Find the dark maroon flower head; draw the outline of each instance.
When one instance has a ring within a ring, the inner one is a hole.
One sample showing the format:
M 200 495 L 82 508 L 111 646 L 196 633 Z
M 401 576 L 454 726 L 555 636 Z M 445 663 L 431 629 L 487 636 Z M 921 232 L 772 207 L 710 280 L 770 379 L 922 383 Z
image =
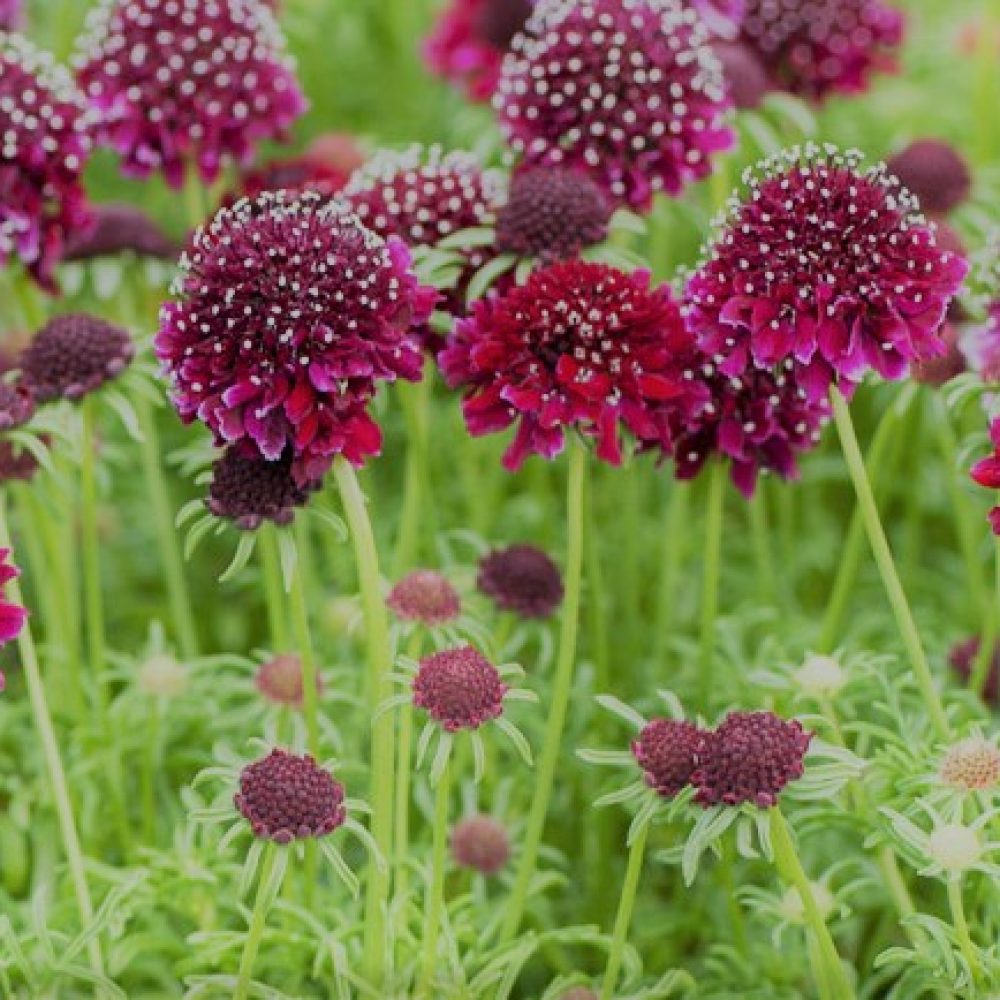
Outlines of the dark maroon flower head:
M 272 13 L 256 0 L 101 0 L 89 14 L 75 62 L 80 83 L 100 117 L 101 140 L 121 154 L 126 173 L 142 178 L 160 169 L 173 187 L 182 186 L 186 164 L 192 164 L 206 182 L 214 180 L 227 159 L 247 163 L 259 141 L 280 138 L 307 107 Z
M 923 362 L 917 362 L 912 366 L 911 375 L 915 381 L 932 387 L 939 388 L 968 369 L 967 361 L 959 345 L 959 332 L 957 326 L 950 321 L 946 321 L 941 329 L 941 338 L 945 345 L 946 351 L 943 355 Z
M 429 69 L 438 76 L 462 88 L 471 100 L 488 101 L 494 92 L 504 56 L 515 36 L 524 27 L 533 7 L 533 0 L 450 0 L 439 15 L 432 31 L 424 43 L 424 56 Z
M 452 854 L 456 864 L 460 867 L 471 869 L 487 876 L 497 875 L 506 865 L 511 853 L 509 837 L 504 825 L 490 816 L 476 815 L 459 821 L 454 827 L 451 840 Z
M 127 253 L 140 257 L 174 261 L 180 252 L 180 246 L 150 216 L 135 206 L 123 203 L 93 205 L 94 224 L 90 228 L 78 231 L 67 240 L 64 259 L 68 261 L 85 261 Z
M 35 411 L 35 403 L 33 395 L 23 383 L 18 382 L 0 381 L 0 431 L 6 431 L 23 425 L 31 419 Z
M 293 477 L 291 451 L 274 461 L 264 459 L 252 449 L 246 449 L 238 445 L 228 448 L 212 467 L 212 479 L 205 504 L 214 516 L 234 521 L 241 530 L 257 530 L 266 520 L 281 525 L 290 524 L 297 508 L 307 505 L 310 493 L 319 486 L 318 481 L 302 486 Z
M 66 238 L 90 221 L 81 176 L 91 149 L 92 120 L 85 101 L 68 72 L 22 37 L 0 33 L 0 105 L 3 123 L 0 150 L 0 269 L 15 259 L 46 289 L 54 292 L 53 268 L 61 255 Z
M 606 265 L 575 260 L 533 271 L 525 284 L 474 303 L 472 316 L 459 322 L 439 363 L 449 385 L 467 387 L 462 412 L 473 436 L 497 432 L 516 423 L 518 432 L 504 456 L 505 467 L 516 470 L 530 453 L 552 458 L 563 450 L 566 431 L 574 429 L 597 440 L 597 456 L 613 465 L 621 462 L 621 428 L 627 429 L 643 445 L 671 448 L 670 423 L 679 414 L 692 413 L 703 393 L 692 381 L 693 341 L 668 286 L 652 288 L 648 271 L 627 273 Z
M 695 9 L 681 0 L 539 0 L 524 34 L 518 35 L 505 61 L 494 101 L 510 145 L 530 163 L 584 169 L 617 201 L 647 210 L 656 191 L 677 195 L 688 182 L 706 177 L 711 171 L 711 156 L 732 146 L 733 136 L 723 118 L 728 106 L 720 66 L 709 47 L 709 33 Z
M 895 70 L 893 54 L 903 40 L 904 14 L 878 0 L 747 0 L 745 15 L 741 23 L 741 39 L 759 53 L 775 85 L 813 99 L 820 99 L 832 92 L 857 93 L 866 89 L 872 72 Z
M 805 731 L 798 721 L 786 721 L 767 711 L 761 712 L 730 712 L 718 728 L 706 734 L 699 758 L 699 764 L 690 778 L 697 791 L 695 800 L 705 806 L 720 804 L 734 806 L 747 803 L 766 809 L 777 804 L 779 794 L 789 783 L 801 777 L 804 771 L 804 757 L 813 735 Z
M 26 609 L 3 598 L 3 591 L 6 585 L 20 575 L 20 570 L 10 562 L 11 551 L 7 548 L 0 548 L 0 646 L 18 637 L 29 615 Z
M 547 263 L 576 256 L 583 250 L 607 239 L 612 207 L 602 189 L 585 174 L 578 170 L 555 167 L 529 167 L 518 171 L 513 176 L 507 201 L 498 214 L 496 225 L 496 249 L 502 253 L 510 253 L 522 257 L 536 257 Z
M 77 400 L 94 391 L 121 373 L 133 361 L 134 343 L 126 330 L 89 314 L 68 314 L 55 317 L 39 330 L 23 352 L 20 361 L 23 382 L 39 404 L 61 398 Z
M 456 591 L 446 577 L 436 571 L 420 569 L 410 572 L 394 585 L 386 600 L 387 606 L 400 620 L 418 622 L 429 627 L 444 625 L 455 620 L 461 613 L 460 599 Z
M 699 727 L 689 722 L 658 718 L 648 723 L 631 746 L 632 751 L 649 787 L 665 798 L 673 798 L 690 783 L 691 776 L 700 761 L 702 748 L 706 735 Z
M 241 175 L 241 196 L 253 198 L 265 191 L 283 191 L 295 193 L 312 191 L 326 198 L 332 198 L 343 189 L 350 177 L 344 172 L 308 155 L 274 160 L 246 171 Z
M 221 210 L 208 226 L 196 233 L 181 262 L 181 273 L 173 289 L 176 299 L 163 306 L 155 348 L 173 383 L 175 404 L 184 421 L 203 420 L 220 444 L 241 443 L 273 462 L 292 449 L 292 472 L 301 484 L 322 476 L 338 453 L 357 465 L 380 450 L 381 434 L 366 409 L 380 380 L 420 379 L 423 358 L 409 330 L 426 322 L 437 294 L 417 283 L 406 246 L 395 237 L 385 241 L 360 224 L 344 207 L 310 192 L 296 196 L 269 192 Z
M 713 49 L 722 66 L 726 89 L 735 107 L 743 110 L 759 108 L 770 87 L 766 68 L 752 47 L 738 41 L 720 41 L 713 44 Z
M 301 658 L 292 654 L 279 654 L 261 665 L 257 672 L 254 683 L 259 692 L 271 703 L 296 709 L 301 709 L 304 701 L 304 687 Z M 317 675 L 316 680 L 316 689 L 318 694 L 322 689 L 322 679 Z
M 248 821 L 256 837 L 284 845 L 299 839 L 326 836 L 341 826 L 346 819 L 344 787 L 307 754 L 299 756 L 276 747 L 268 755 L 245 767 L 240 776 L 240 787 L 234 798 L 235 807 Z
M 422 659 L 413 684 L 413 705 L 424 710 L 448 732 L 477 729 L 487 722 L 500 716 L 503 711 L 503 699 L 508 689 L 495 666 L 471 646 L 465 646 L 435 653 Z
M 972 178 L 967 162 L 956 149 L 944 141 L 928 138 L 915 141 L 888 160 L 888 168 L 912 194 L 916 196 L 923 210 L 932 215 L 946 215 L 964 202 L 971 192 Z
M 830 415 L 829 401 L 824 397 L 813 400 L 797 382 L 793 371 L 749 368 L 740 376 L 724 375 L 706 357 L 698 368 L 700 381 L 709 388 L 709 398 L 695 418 L 675 430 L 674 454 L 678 479 L 694 479 L 708 459 L 716 455 L 730 461 L 731 479 L 744 496 L 752 498 L 760 470 L 772 471 L 787 480 L 798 477 L 797 456 L 816 447 Z
M 968 683 L 979 655 L 982 639 L 978 636 L 973 636 L 954 645 L 949 654 L 949 663 L 963 681 Z M 984 701 L 995 707 L 1000 706 L 1000 640 L 994 644 L 983 692 Z
M 477 579 L 478 589 L 493 600 L 500 610 L 513 612 L 521 617 L 541 619 L 551 617 L 563 599 L 563 584 L 558 566 L 547 554 L 537 547 L 526 544 L 516 544 L 503 549 L 493 550 L 481 559 Z
M 27 482 L 33 479 L 40 466 L 33 453 L 27 449 L 0 436 L 0 486 L 6 483 L 18 481 Z
M 772 369 L 792 363 L 797 379 L 812 400 L 820 398 L 835 381 L 847 395 L 870 368 L 888 380 L 904 377 L 911 362 L 927 360 L 945 352 L 939 331 L 950 302 L 967 274 L 966 261 L 937 245 L 934 229 L 919 215 L 916 202 L 881 165 L 862 170 L 859 154 L 811 146 L 789 150 L 763 163 L 758 176 L 745 174 L 749 189 L 742 202 L 732 201 L 729 216 L 702 266 L 689 280 L 686 291 L 686 316 L 704 351 L 716 360 L 721 373 L 739 378 L 750 366 Z

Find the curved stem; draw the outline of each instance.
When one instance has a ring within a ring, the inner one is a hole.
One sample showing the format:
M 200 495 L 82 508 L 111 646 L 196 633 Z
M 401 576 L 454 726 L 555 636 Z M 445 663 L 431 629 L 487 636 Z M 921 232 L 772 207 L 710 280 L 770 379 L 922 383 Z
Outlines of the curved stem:
M 246 1000 L 249 994 L 250 983 L 260 944 L 265 930 L 267 913 L 270 901 L 277 893 L 270 891 L 278 847 L 270 841 L 265 847 L 262 855 L 258 887 L 250 924 L 241 957 L 237 981 L 234 991 L 234 1000 Z
M 444 902 L 444 886 L 448 836 L 448 821 L 452 775 L 452 762 L 448 760 L 438 782 L 435 795 L 435 808 L 433 832 L 430 892 L 428 896 L 425 918 L 422 967 L 418 997 L 432 997 L 431 988 L 438 959 L 437 948 L 440 934 L 441 918 Z
M 724 509 L 725 465 L 722 461 L 715 461 L 710 464 L 706 519 L 705 555 L 702 586 L 700 626 L 699 665 L 701 684 L 701 705 L 707 707 L 713 693 L 715 650 L 715 630 L 718 607 L 720 574 L 722 533 Z
M 946 741 L 950 738 L 951 728 L 935 685 L 928 661 L 881 523 L 871 486 L 869 482 L 846 400 L 836 387 L 831 387 L 830 393 L 836 425 L 847 464 L 855 489 L 871 547 L 882 578 L 883 584 L 909 657 L 913 674 L 938 737 Z
M 612 943 L 599 1000 L 612 1000 L 622 962 L 624 948 L 631 920 L 648 837 L 651 823 L 646 822 L 638 833 L 630 848 L 624 882 L 619 899 L 619 903 L 612 936 Z
M 959 947 L 969 967 L 973 983 L 978 983 L 981 978 L 981 971 L 976 949 L 971 937 L 963 901 L 961 879 L 949 879 L 947 883 L 947 893 L 952 922 L 959 943 Z
M 560 630 L 559 649 L 554 678 L 552 696 L 542 749 L 535 777 L 534 791 L 526 829 L 522 856 L 501 932 L 501 939 L 506 942 L 514 937 L 520 926 L 532 880 L 535 872 L 552 790 L 574 675 L 580 599 L 586 459 L 587 455 L 584 444 L 574 441 L 569 449 L 569 465 L 567 485 L 567 549 L 565 571 L 565 591 Z

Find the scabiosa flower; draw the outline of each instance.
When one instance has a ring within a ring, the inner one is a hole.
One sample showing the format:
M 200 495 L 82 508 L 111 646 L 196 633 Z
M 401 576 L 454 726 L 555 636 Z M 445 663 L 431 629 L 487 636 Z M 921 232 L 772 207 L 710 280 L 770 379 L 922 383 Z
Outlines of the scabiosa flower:
M 671 449 L 671 420 L 694 409 L 702 391 L 694 384 L 690 365 L 694 357 L 692 340 L 668 286 L 652 287 L 648 271 L 629 274 L 607 265 L 574 260 L 534 271 L 524 284 L 474 304 L 472 316 L 460 321 L 439 363 L 449 385 L 467 387 L 463 408 L 467 426 L 474 436 L 497 432 L 517 423 L 517 434 L 504 456 L 504 466 L 515 471 L 532 452 L 551 459 L 562 450 L 567 428 L 597 439 L 597 456 L 613 465 L 621 462 L 621 427 L 628 429 L 641 444 Z
M 420 623 L 431 628 L 455 621 L 461 613 L 460 599 L 455 589 L 443 574 L 430 570 L 416 570 L 409 573 L 393 586 L 386 599 L 387 606 L 400 620 Z
M 66 314 L 54 318 L 38 331 L 21 355 L 20 367 L 24 384 L 40 404 L 61 398 L 77 401 L 119 375 L 131 362 L 134 355 L 134 345 L 127 331 L 95 316 L 84 314 Z
M 420 661 L 420 667 L 413 681 L 413 705 L 427 711 L 433 720 L 450 733 L 465 729 L 477 729 L 490 720 L 498 718 L 503 713 L 503 699 L 508 690 L 496 667 L 473 647 L 466 646 L 433 653 Z
M 514 173 L 506 202 L 496 217 L 496 250 L 522 257 L 536 257 L 547 263 L 577 256 L 582 250 L 606 240 L 613 208 L 601 188 L 585 174 L 578 170 L 555 167 L 528 167 Z
M 254 679 L 254 683 L 258 691 L 269 701 L 275 704 L 301 710 L 304 700 L 304 687 L 301 658 L 296 655 L 290 654 L 280 654 L 264 662 L 258 669 Z M 322 679 L 317 674 L 316 681 L 317 694 L 322 691 Z
M 788 783 L 801 777 L 804 771 L 803 759 L 813 736 L 796 721 L 786 721 L 770 712 L 730 712 L 718 728 L 706 734 L 699 756 L 699 763 L 690 779 L 696 790 L 695 800 L 706 807 L 718 804 L 733 806 L 747 803 L 767 809 L 777 804 L 778 796 Z
M 681 0 L 540 0 L 522 35 L 518 35 L 504 64 L 494 101 L 510 145 L 532 163 L 583 168 L 618 201 L 646 210 L 656 190 L 675 195 L 689 182 L 709 175 L 711 155 L 730 148 L 733 137 L 723 118 L 728 105 L 721 68 L 708 43 L 710 35 L 696 11 Z
M 658 718 L 646 724 L 631 745 L 632 753 L 643 772 L 647 785 L 664 798 L 672 798 L 689 784 L 692 774 L 698 765 L 705 734 L 699 727 L 688 721 Z
M 0 148 L 0 268 L 12 258 L 19 260 L 45 289 L 55 291 L 52 274 L 67 237 L 89 221 L 81 174 L 91 150 L 91 118 L 84 99 L 67 72 L 22 37 L 0 33 L 0 97 L 4 126 Z
M 328 198 L 333 197 L 341 191 L 347 182 L 348 176 L 341 171 L 303 154 L 303 156 L 274 160 L 246 171 L 241 178 L 241 194 L 252 199 L 264 191 L 314 192 Z
M 873 71 L 892 71 L 896 66 L 891 54 L 902 42 L 904 20 L 902 13 L 878 0 L 747 0 L 745 15 L 741 22 L 741 38 L 759 53 L 776 85 L 817 100 L 832 92 L 856 93 L 864 90 Z
M 174 188 L 182 186 L 186 162 L 191 164 L 205 181 L 213 181 L 227 158 L 246 163 L 261 140 L 280 138 L 307 107 L 284 49 L 284 41 L 270 11 L 256 0 L 101 0 L 88 16 L 76 61 L 78 79 L 100 117 L 101 139 L 122 156 L 125 173 L 142 178 L 159 169 Z
M 140 257 L 174 261 L 181 248 L 150 216 L 137 207 L 122 203 L 110 203 L 93 207 L 93 227 L 75 232 L 67 241 L 64 259 L 68 261 L 84 261 L 127 253 Z
M 1000 490 L 1000 417 L 992 419 L 990 426 L 990 437 L 993 448 L 993 453 L 977 462 L 972 468 L 970 473 L 973 480 L 979 485 L 992 490 Z M 994 506 L 988 514 L 994 535 L 1000 535 L 1000 506 Z
M 291 447 L 293 474 L 301 484 L 321 476 L 339 453 L 357 465 L 380 449 L 381 434 L 366 409 L 379 380 L 419 379 L 423 360 L 409 329 L 427 321 L 436 293 L 419 285 L 402 241 L 377 237 L 344 208 L 311 192 L 296 196 L 269 192 L 221 210 L 207 227 L 197 232 L 182 260 L 174 301 L 163 306 L 155 348 L 174 384 L 174 401 L 183 420 L 201 419 L 213 432 L 218 443 L 242 443 L 275 462 Z
M 1000 783 L 1000 752 L 994 743 L 981 736 L 974 736 L 960 741 L 949 748 L 941 759 L 939 774 L 941 781 L 956 788 L 968 791 L 982 791 L 994 788 Z
M 765 67 L 756 53 L 749 45 L 736 41 L 720 41 L 713 44 L 713 51 L 721 63 L 727 92 L 736 108 L 746 110 L 759 107 L 770 88 L 767 72 Z
M 890 379 L 902 378 L 910 364 L 945 352 L 939 333 L 947 308 L 968 270 L 965 260 L 937 245 L 933 228 L 918 214 L 916 202 L 881 165 L 862 170 L 860 153 L 810 146 L 790 150 L 762 163 L 757 176 L 749 170 L 745 176 L 749 191 L 742 202 L 733 201 L 723 228 L 686 290 L 686 315 L 704 350 L 717 361 L 721 373 L 738 377 L 749 367 L 791 369 L 811 399 L 816 400 L 836 381 L 847 395 L 869 368 Z
M 965 682 L 969 681 L 981 647 L 981 637 L 973 636 L 954 645 L 950 651 L 948 659 L 950 665 Z M 1000 643 L 996 643 L 993 649 L 983 692 L 983 697 L 987 703 L 996 706 L 1000 701 Z
M 545 552 L 533 545 L 517 544 L 504 548 L 491 551 L 480 560 L 477 578 L 477 588 L 492 600 L 500 610 L 513 612 L 523 618 L 545 619 L 554 614 L 563 598 L 563 584 L 558 566 Z
M 461 820 L 454 827 L 451 840 L 452 856 L 459 867 L 472 869 L 486 876 L 496 875 L 504 868 L 509 860 L 511 852 L 509 836 L 503 824 L 490 816 L 476 815 Z
M 928 138 L 916 140 L 888 160 L 888 168 L 912 194 L 916 196 L 923 210 L 932 215 L 946 215 L 964 202 L 971 192 L 972 178 L 968 165 L 960 153 L 952 145 L 940 140 Z
M 17 638 L 23 628 L 28 616 L 28 610 L 3 598 L 3 591 L 5 586 L 20 575 L 20 570 L 10 561 L 11 551 L 3 547 L 0 551 L 0 646 Z
M 33 395 L 23 383 L 0 381 L 0 431 L 6 431 L 23 425 L 31 419 L 35 411 L 35 403 Z

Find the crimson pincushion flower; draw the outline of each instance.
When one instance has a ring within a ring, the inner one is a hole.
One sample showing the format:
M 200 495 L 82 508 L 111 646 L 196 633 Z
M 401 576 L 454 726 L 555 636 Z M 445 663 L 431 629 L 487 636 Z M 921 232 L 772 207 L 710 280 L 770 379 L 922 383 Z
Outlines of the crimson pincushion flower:
M 709 32 L 695 9 L 681 0 L 540 0 L 523 33 L 517 36 L 504 63 L 494 102 L 510 145 L 530 163 L 576 167 L 587 171 L 615 200 L 640 209 L 648 209 L 655 191 L 676 195 L 688 183 L 711 173 L 711 156 L 729 148 L 734 138 L 724 119 L 728 104 L 719 63 L 709 47 Z
M 75 61 L 79 81 L 100 117 L 100 138 L 122 156 L 124 171 L 139 178 L 161 169 L 171 186 L 180 187 L 188 164 L 206 181 L 214 180 L 225 160 L 247 161 L 261 140 L 280 138 L 307 107 L 272 13 L 256 0 L 103 0 L 90 11 Z
M 646 724 L 631 745 L 632 753 L 643 772 L 646 784 L 664 798 L 672 798 L 689 784 L 693 772 L 698 765 L 705 734 L 699 727 L 689 721 L 658 718 Z
M 449 732 L 477 729 L 485 723 L 500 716 L 503 711 L 503 700 L 508 690 L 495 666 L 470 645 L 431 654 L 420 661 L 419 669 L 413 680 L 413 705 L 427 711 L 431 718 Z
M 515 544 L 502 549 L 492 550 L 480 560 L 477 576 L 477 588 L 491 599 L 500 610 L 513 612 L 524 618 L 547 618 L 553 615 L 563 599 L 563 584 L 558 566 L 545 552 L 533 545 Z
M 703 350 L 716 361 L 721 373 L 739 378 L 749 367 L 790 369 L 811 399 L 818 399 L 835 381 L 847 395 L 870 368 L 887 379 L 902 378 L 911 362 L 926 361 L 945 352 L 939 332 L 950 302 L 968 271 L 965 259 L 937 245 L 934 228 L 925 222 L 913 197 L 880 165 L 862 169 L 860 153 L 810 146 L 784 152 L 744 175 L 748 190 L 742 201 L 733 200 L 720 233 L 702 264 L 688 282 L 685 295 L 685 315 Z
M 53 271 L 67 237 L 89 221 L 81 175 L 91 150 L 92 119 L 85 101 L 68 72 L 25 39 L 0 32 L 0 106 L 4 121 L 0 154 L 0 267 L 6 266 L 12 259 L 20 261 L 31 275 L 46 289 L 54 292 Z
M 11 551 L 6 548 L 0 548 L 0 645 L 10 642 L 19 635 L 27 619 L 28 613 L 26 609 L 3 598 L 3 590 L 6 585 L 20 575 L 20 570 L 10 562 Z
M 435 571 L 422 569 L 410 572 L 395 584 L 386 598 L 387 607 L 401 620 L 420 623 L 431 628 L 452 622 L 460 616 L 461 606 L 458 594 L 446 577 Z
M 680 413 L 693 413 L 701 395 L 690 368 L 694 356 L 693 341 L 668 286 L 652 287 L 648 271 L 628 273 L 606 265 L 575 260 L 534 271 L 523 285 L 512 287 L 504 294 L 475 302 L 471 317 L 460 321 L 439 362 L 448 384 L 467 388 L 462 410 L 470 433 L 483 436 L 517 424 L 516 436 L 504 456 L 504 466 L 516 470 L 531 452 L 552 458 L 564 448 L 565 431 L 575 429 L 597 440 L 597 456 L 615 465 L 621 461 L 621 428 L 626 428 L 642 444 L 655 444 L 669 451 L 671 444 L 670 422 Z
M 202 420 L 221 444 L 239 444 L 274 462 L 291 449 L 293 474 L 300 485 L 322 476 L 338 453 L 357 465 L 380 449 L 381 432 L 366 410 L 379 381 L 420 377 L 422 357 L 410 330 L 426 322 L 437 294 L 417 283 L 405 245 L 395 237 L 383 241 L 343 207 L 312 193 L 267 192 L 223 210 L 192 238 L 173 290 L 176 299 L 163 305 L 155 348 L 174 386 L 174 403 L 184 421 Z

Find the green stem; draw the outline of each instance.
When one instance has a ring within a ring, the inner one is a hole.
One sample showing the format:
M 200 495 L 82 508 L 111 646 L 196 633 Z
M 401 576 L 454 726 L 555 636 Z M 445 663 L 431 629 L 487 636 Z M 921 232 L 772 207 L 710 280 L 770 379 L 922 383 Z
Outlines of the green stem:
M 311 755 L 318 760 L 322 759 L 321 752 L 318 719 L 318 694 L 316 658 L 310 629 L 305 589 L 302 568 L 298 565 L 292 574 L 290 599 L 295 641 L 301 664 L 303 695 L 303 713 L 305 722 L 308 748 Z
M 630 662 L 634 662 L 640 652 L 636 647 L 636 640 L 641 631 L 639 624 L 641 617 L 640 543 L 642 498 L 641 493 L 640 467 L 637 456 L 631 456 L 625 468 L 619 470 L 621 487 L 620 500 L 622 507 L 621 519 L 624 535 L 620 556 L 616 561 L 621 573 L 619 591 L 622 601 L 620 609 L 622 629 L 620 635 L 622 642 L 621 654 Z
M 94 918 L 94 909 L 86 877 L 84 861 L 63 765 L 48 705 L 30 624 L 26 622 L 17 641 L 20 658 L 35 726 L 38 732 L 56 812 L 62 841 L 72 882 L 82 929 L 88 929 Z M 104 965 L 98 936 L 92 936 L 87 945 L 88 960 L 91 970 L 97 975 L 104 976 Z M 0 491 L 0 547 L 12 549 L 6 514 L 5 496 Z M 16 578 L 6 582 L 6 594 L 15 605 L 23 605 L 23 598 L 19 582 Z
M 765 486 L 764 482 L 758 482 L 754 495 L 747 504 L 750 523 L 752 544 L 759 588 L 759 597 L 772 605 L 777 604 L 777 587 L 768 528 Z
M 395 870 L 395 892 L 398 899 L 405 900 L 408 887 L 408 869 L 410 801 L 412 770 L 412 752 L 414 712 L 412 703 L 408 702 L 400 709 L 397 753 L 394 818 L 395 822 L 394 846 Z M 421 653 L 423 634 L 420 627 L 415 627 L 407 647 L 407 657 L 416 661 Z
M 861 510 L 870 544 L 904 644 L 907 650 L 915 679 L 938 737 L 944 740 L 950 739 L 951 729 L 939 695 L 935 687 L 931 670 L 881 523 L 871 486 L 869 482 L 846 400 L 835 386 L 830 391 L 835 420 L 842 447 Z
M 441 919 L 444 903 L 444 884 L 447 853 L 450 794 L 452 782 L 452 764 L 449 759 L 440 777 L 436 789 L 432 849 L 431 884 L 426 906 L 421 978 L 417 997 L 428 998 L 434 996 L 431 989 L 438 960 L 437 949 L 440 933 Z
M 629 850 L 628 861 L 612 935 L 612 941 L 600 996 L 600 1000 L 612 1000 L 622 963 L 624 949 L 630 925 L 651 823 L 647 822 L 637 834 Z
M 285 609 L 285 597 L 276 532 L 268 525 L 258 534 L 258 549 L 265 595 L 266 608 L 272 645 L 276 653 L 287 653 L 292 649 L 292 642 Z
M 257 893 L 249 927 L 241 957 L 237 981 L 234 991 L 234 1000 L 244 1000 L 248 997 L 253 970 L 266 924 L 267 910 L 276 893 L 270 891 L 270 885 L 279 848 L 272 842 L 267 842 L 262 855 Z
M 973 984 L 978 984 L 981 979 L 981 969 L 976 949 L 971 937 L 963 900 L 961 879 L 952 878 L 947 881 L 947 894 L 953 926 L 957 936 L 961 952 L 969 967 Z
M 183 189 L 183 198 L 188 226 L 194 231 L 205 222 L 207 212 L 206 205 L 206 195 L 197 166 L 193 161 L 189 161 L 185 166 Z
M 144 748 L 141 779 L 141 791 L 143 826 L 143 841 L 150 846 L 155 843 L 156 808 L 155 795 L 155 779 L 158 769 L 160 750 L 160 735 L 162 704 L 159 697 L 151 696 L 149 705 L 148 730 L 143 734 Z
M 364 614 L 367 651 L 367 694 L 369 709 L 373 714 L 380 703 L 392 693 L 386 675 L 392 667 L 388 632 L 387 614 L 381 591 L 378 560 L 374 537 L 363 494 L 352 465 L 339 456 L 333 468 L 354 546 Z M 371 779 L 372 834 L 383 857 L 391 857 L 393 826 L 393 805 L 394 729 L 391 714 L 384 711 L 372 724 Z M 383 986 L 387 945 L 385 921 L 389 894 L 389 874 L 371 863 L 367 883 L 363 968 L 370 986 L 377 990 Z
M 425 503 L 429 417 L 428 411 L 431 381 L 427 375 L 415 385 L 399 384 L 398 389 L 406 423 L 407 435 L 407 447 L 403 497 L 399 528 L 393 561 L 394 577 L 398 578 L 417 563 L 422 556 L 421 533 Z
M 501 931 L 502 941 L 512 940 L 520 927 L 536 867 L 552 790 L 574 675 L 580 599 L 586 459 L 587 455 L 584 444 L 574 441 L 569 449 L 569 465 L 567 487 L 567 551 L 565 569 L 565 591 L 560 629 L 559 649 L 553 684 L 552 697 L 540 759 L 537 768 L 532 801 L 527 824 L 521 860 Z
M 673 479 L 670 484 L 670 493 L 664 535 L 663 568 L 660 584 L 660 604 L 656 640 L 657 661 L 662 663 L 666 657 L 669 643 L 676 620 L 676 604 L 681 571 L 686 550 L 687 528 L 690 510 L 691 487 L 688 483 Z
M 701 704 L 707 708 L 713 692 L 715 655 L 715 630 L 718 608 L 721 561 L 721 550 L 724 508 L 725 466 L 721 460 L 710 463 L 706 519 L 705 557 L 702 584 L 700 627 L 699 666 L 701 681 Z

